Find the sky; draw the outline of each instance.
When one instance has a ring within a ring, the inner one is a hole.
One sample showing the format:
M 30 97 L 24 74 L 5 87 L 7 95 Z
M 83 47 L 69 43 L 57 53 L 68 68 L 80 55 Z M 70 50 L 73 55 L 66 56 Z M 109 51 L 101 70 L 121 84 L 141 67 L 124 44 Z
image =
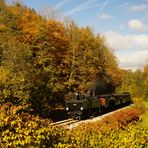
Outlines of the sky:
M 112 49 L 114 49 L 114 53 L 118 59 L 118 63 L 121 68 L 128 69 L 136 70 L 138 68 L 142 69 L 146 63 L 148 65 L 148 0 L 18 0 L 29 7 L 34 8 L 38 12 L 44 15 L 48 16 L 49 12 L 51 15 L 51 9 L 56 11 L 57 16 L 68 17 L 74 20 L 80 27 L 84 27 L 88 26 L 92 28 L 93 32 L 96 34 L 100 34 L 105 36 L 106 44 Z M 6 1 L 10 2 L 13 0 L 8 0 Z

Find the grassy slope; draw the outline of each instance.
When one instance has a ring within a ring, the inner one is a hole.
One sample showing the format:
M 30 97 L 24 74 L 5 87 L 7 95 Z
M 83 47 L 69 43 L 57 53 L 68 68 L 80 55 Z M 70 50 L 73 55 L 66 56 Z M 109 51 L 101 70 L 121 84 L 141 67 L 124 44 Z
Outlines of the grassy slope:
M 144 102 L 144 104 L 145 108 L 146 106 L 146 111 L 142 117 L 142 124 L 146 127 L 148 127 L 148 101 Z
M 145 102 L 144 103 L 145 107 L 148 108 L 148 101 L 147 101 Z

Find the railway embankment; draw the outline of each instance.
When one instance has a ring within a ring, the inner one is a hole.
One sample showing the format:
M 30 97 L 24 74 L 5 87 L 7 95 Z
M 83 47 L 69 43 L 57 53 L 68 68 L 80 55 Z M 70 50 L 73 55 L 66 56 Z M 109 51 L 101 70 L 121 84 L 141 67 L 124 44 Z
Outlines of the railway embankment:
M 111 112 L 107 113 L 104 114 L 96 117 L 92 117 L 88 119 L 84 120 L 75 120 L 71 118 L 64 120 L 56 122 L 54 122 L 50 125 L 55 126 L 63 126 L 69 129 L 71 129 L 77 127 L 77 126 L 86 124 L 93 123 L 104 120 L 105 118 L 105 120 L 109 118 L 115 116 L 119 116 L 117 115 L 125 112 L 129 109 L 134 109 L 134 105 L 132 103 L 132 105 L 124 107 L 125 108 L 121 108 Z M 140 112 L 139 113 L 140 115 Z

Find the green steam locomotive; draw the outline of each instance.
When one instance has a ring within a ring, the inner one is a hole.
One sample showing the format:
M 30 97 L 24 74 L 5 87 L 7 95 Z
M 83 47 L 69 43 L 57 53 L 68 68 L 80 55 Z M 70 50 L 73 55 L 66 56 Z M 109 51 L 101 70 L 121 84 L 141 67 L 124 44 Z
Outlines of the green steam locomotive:
M 73 118 L 84 119 L 92 117 L 90 116 L 95 116 L 106 113 L 107 112 L 114 110 L 121 107 L 126 106 L 132 103 L 132 99 L 131 94 L 127 92 L 124 92 L 120 94 L 115 94 L 97 95 L 96 96 L 91 93 L 88 95 L 89 94 L 84 94 L 76 93 L 73 95 L 71 99 L 66 101 L 66 106 L 65 108 L 69 116 Z

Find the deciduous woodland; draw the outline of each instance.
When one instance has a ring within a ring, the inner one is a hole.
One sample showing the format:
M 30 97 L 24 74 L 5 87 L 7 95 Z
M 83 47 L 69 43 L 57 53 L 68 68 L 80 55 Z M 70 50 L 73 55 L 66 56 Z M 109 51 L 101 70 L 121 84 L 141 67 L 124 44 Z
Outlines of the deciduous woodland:
M 107 136 L 111 141 L 109 133 L 103 132 L 108 129 L 103 129 L 103 131 L 97 131 L 99 124 L 94 128 L 97 130 L 91 130 L 92 126 L 88 127 L 89 131 L 84 127 L 80 127 L 80 130 L 83 129 L 85 134 L 78 137 L 70 138 L 76 131 L 72 134 L 69 130 L 57 129 L 52 127 L 48 128 L 50 121 L 49 119 L 41 119 L 43 118 L 50 117 L 50 113 L 53 109 L 65 106 L 64 104 L 65 95 L 75 92 L 75 91 L 84 92 L 93 87 L 99 82 L 103 88 L 103 93 L 130 91 L 134 97 L 148 98 L 148 65 L 145 65 L 144 70 L 137 70 L 134 72 L 130 70 L 125 70 L 118 67 L 118 61 L 116 58 L 112 49 L 106 45 L 104 37 L 101 34 L 95 35 L 90 27 L 79 27 L 73 20 L 59 21 L 53 18 L 46 19 L 38 14 L 33 10 L 17 3 L 13 5 L 7 5 L 4 0 L 0 0 L 0 102 L 1 106 L 0 119 L 0 142 L 3 147 L 19 147 L 28 146 L 40 147 L 43 145 L 46 147 L 66 147 L 66 143 L 68 143 L 68 147 L 78 147 L 80 140 L 84 140 L 79 147 L 83 147 L 87 144 L 91 147 L 105 143 L 107 147 L 109 143 Z M 130 141 L 133 137 L 128 140 L 127 133 L 131 132 L 139 138 L 141 132 L 148 132 L 137 125 L 132 124 L 130 128 L 122 133 L 123 129 L 120 127 L 118 132 L 121 133 L 117 137 L 117 132 L 113 130 L 111 133 L 116 135 L 113 140 L 117 139 L 125 144 L 121 139 L 122 135 L 126 140 L 127 146 L 130 145 Z M 142 142 L 138 141 L 141 145 L 146 143 L 146 138 L 142 136 Z M 100 143 L 96 140 L 103 138 L 107 138 Z M 137 135 L 135 131 L 138 130 L 139 134 Z M 88 136 L 84 136 L 88 131 Z M 68 139 L 63 139 L 65 135 Z M 118 140 L 114 142 L 118 145 Z M 91 140 L 90 136 L 94 137 Z

